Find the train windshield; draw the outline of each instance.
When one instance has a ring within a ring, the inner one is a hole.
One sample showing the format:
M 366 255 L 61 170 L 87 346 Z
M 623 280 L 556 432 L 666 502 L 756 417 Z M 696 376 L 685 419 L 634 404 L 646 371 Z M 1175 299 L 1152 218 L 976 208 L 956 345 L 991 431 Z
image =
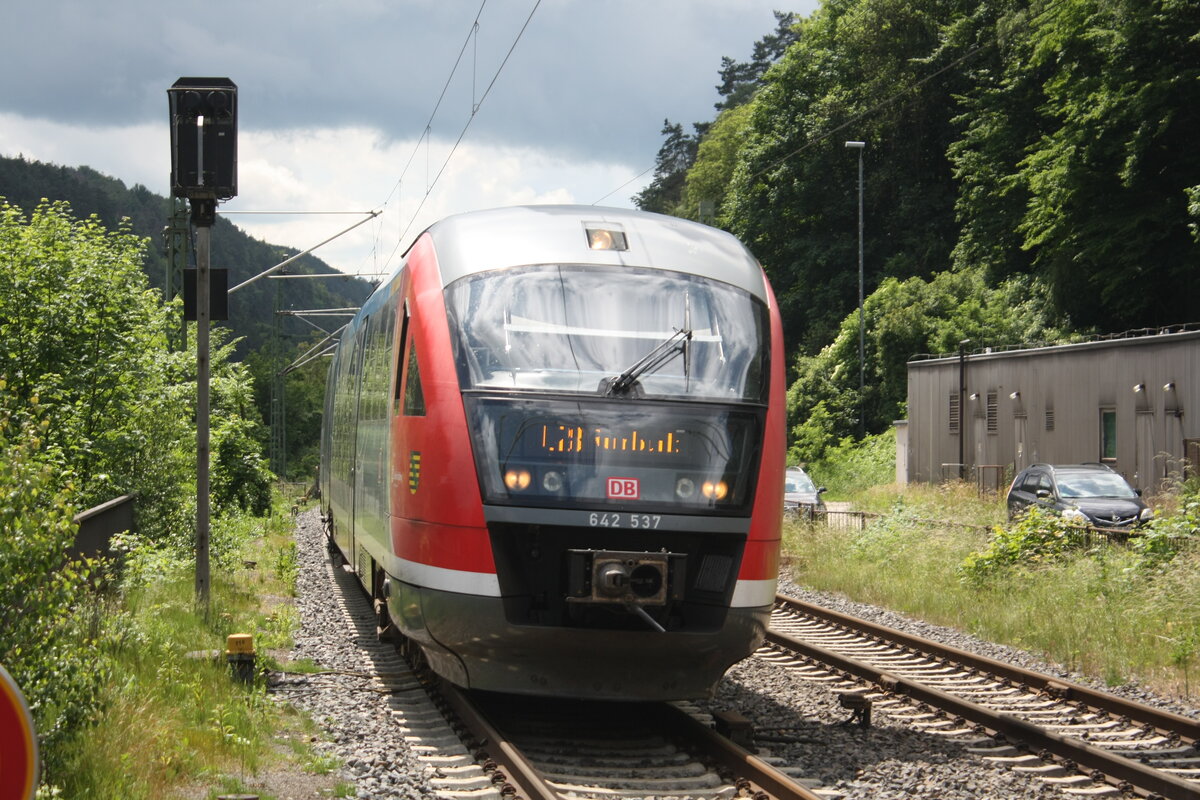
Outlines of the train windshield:
M 764 304 L 748 293 L 730 285 L 682 273 L 640 268 L 552 265 L 495 270 L 463 278 L 447 288 L 446 295 L 462 389 L 509 389 L 598 395 L 696 399 L 762 403 L 766 396 L 768 313 Z

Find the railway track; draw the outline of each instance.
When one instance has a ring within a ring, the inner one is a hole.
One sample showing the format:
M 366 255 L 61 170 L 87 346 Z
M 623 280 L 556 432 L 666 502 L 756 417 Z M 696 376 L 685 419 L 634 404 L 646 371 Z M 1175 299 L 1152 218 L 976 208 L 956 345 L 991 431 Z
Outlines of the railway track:
M 910 724 L 932 734 L 981 738 L 976 749 L 982 756 L 1040 776 L 1043 780 L 1061 785 L 1068 793 L 1097 796 L 1131 793 L 1146 797 L 1179 800 L 1200 800 L 1200 722 L 848 616 L 779 595 L 761 657 L 826 681 L 843 696 L 843 704 L 866 724 L 872 711 L 907 718 Z
M 818 800 L 825 797 L 714 731 L 711 718 L 690 704 L 577 702 L 504 695 L 468 694 L 446 686 L 452 707 L 482 748 L 476 756 L 498 775 L 497 782 L 516 784 L 515 794 L 531 800 L 575 800 L 579 798 L 723 798 L 750 797 L 759 800 Z
M 390 718 L 429 775 L 429 786 L 442 800 L 565 800 L 669 797 L 710 799 L 743 797 L 758 800 L 826 800 L 799 781 L 715 731 L 713 718 L 689 704 L 641 703 L 583 703 L 463 691 L 410 664 L 392 644 L 376 641 L 374 609 L 350 575 L 330 567 L 348 622 L 365 657 L 356 675 L 364 682 L 362 689 L 385 696 Z

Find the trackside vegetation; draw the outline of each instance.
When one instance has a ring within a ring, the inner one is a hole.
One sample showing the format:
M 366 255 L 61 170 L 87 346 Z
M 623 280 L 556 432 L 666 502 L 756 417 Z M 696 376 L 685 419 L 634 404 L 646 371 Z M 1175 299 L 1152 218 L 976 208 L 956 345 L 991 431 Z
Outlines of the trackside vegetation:
M 259 609 L 258 595 L 286 598 L 293 592 L 295 563 L 290 516 L 269 517 L 272 479 L 255 438 L 253 388 L 245 368 L 230 361 L 234 341 L 216 330 L 213 357 L 213 601 L 207 613 L 193 606 L 195 443 L 195 353 L 169 351 L 167 333 L 180 309 L 163 305 L 141 271 L 145 242 L 124 228 L 108 231 L 94 218 L 76 219 L 67 204 L 43 202 L 30 216 L 0 200 L 0 453 L 0 660 L 22 689 L 34 718 L 42 759 L 42 791 L 48 796 L 115 798 L 163 797 L 181 780 L 223 776 L 227 785 L 260 764 L 274 731 L 301 727 L 282 717 L 260 687 L 242 689 L 231 684 L 223 663 L 186 657 L 187 651 L 222 649 L 227 634 L 242 631 L 258 634 L 260 648 L 286 648 L 294 621 L 285 608 Z M 124 493 L 137 495 L 137 531 L 119 538 L 124 564 L 70 557 L 78 512 Z
M 804 461 L 820 459 L 822 449 L 858 432 L 862 409 L 867 433 L 881 433 L 903 414 L 905 362 L 918 353 L 952 353 L 965 338 L 973 350 L 1194 321 L 1200 251 L 1200 152 L 1192 145 L 1200 129 L 1200 60 L 1197 56 L 1200 4 L 1184 0 L 826 0 L 805 17 L 777 13 L 777 29 L 755 43 L 751 61 L 722 60 L 715 118 L 686 126 L 666 121 L 652 184 L 633 199 L 640 208 L 710 221 L 736 234 L 764 265 L 779 303 L 795 388 L 788 406 Z M 865 357 L 860 365 L 857 331 L 859 198 L 864 219 Z M 857 179 L 859 157 L 864 168 L 861 196 Z M 863 150 L 846 149 L 849 140 L 865 142 Z
M 88 660 L 104 666 L 109 677 L 96 696 L 103 710 L 68 747 L 56 749 L 54 766 L 45 776 L 47 792 L 67 797 L 112 798 L 214 797 L 218 795 L 256 793 L 260 776 L 279 770 L 325 776 L 314 783 L 333 797 L 343 788 L 332 773 L 341 763 L 314 752 L 310 742 L 319 736 L 312 722 L 273 702 L 267 695 L 261 669 L 312 669 L 311 665 L 283 665 L 274 654 L 290 649 L 297 620 L 289 599 L 294 594 L 296 562 L 292 520 L 283 497 L 277 497 L 272 515 L 264 518 L 227 517 L 214 527 L 215 550 L 209 614 L 199 613 L 194 604 L 194 561 L 170 548 L 158 547 L 138 537 L 124 537 L 118 546 L 125 552 L 121 582 L 108 593 L 90 599 L 104 628 Z M 260 673 L 252 686 L 232 682 L 223 654 L 226 635 L 236 632 L 253 632 Z
M 1002 495 L 979 495 L 973 486 L 957 483 L 935 487 L 882 485 L 838 495 L 871 514 L 860 530 L 794 521 L 785 529 L 785 550 L 794 580 L 801 585 L 884 606 L 933 623 L 960 628 L 986 639 L 1022 648 L 1114 686 L 1135 682 L 1169 694 L 1195 698 L 1200 679 L 1200 483 L 1191 481 L 1154 500 L 1158 517 L 1126 542 L 1097 535 L 1036 510 L 1010 523 L 1006 518 Z M 810 468 L 815 480 L 832 482 L 820 464 Z

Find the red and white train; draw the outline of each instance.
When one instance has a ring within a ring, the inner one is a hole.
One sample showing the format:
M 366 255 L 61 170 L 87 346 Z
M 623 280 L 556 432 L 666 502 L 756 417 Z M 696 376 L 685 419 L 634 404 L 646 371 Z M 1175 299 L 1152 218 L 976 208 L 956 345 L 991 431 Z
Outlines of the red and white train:
M 437 673 L 463 687 L 522 693 L 613 699 L 675 699 L 707 695 L 726 670 L 760 645 L 774 597 L 780 540 L 784 462 L 784 374 L 779 313 L 763 269 L 741 243 L 722 231 L 676 218 L 606 208 L 547 206 L 502 209 L 457 215 L 433 225 L 409 248 L 402 263 L 345 329 L 329 374 L 322 441 L 321 506 L 332 543 L 376 600 L 383 619 L 419 648 Z

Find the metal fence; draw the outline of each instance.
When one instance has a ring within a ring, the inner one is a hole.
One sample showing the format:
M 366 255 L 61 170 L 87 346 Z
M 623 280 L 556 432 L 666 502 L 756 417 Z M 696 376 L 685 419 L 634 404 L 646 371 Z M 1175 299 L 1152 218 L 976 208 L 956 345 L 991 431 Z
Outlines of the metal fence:
M 840 531 L 862 531 L 875 520 L 882 518 L 886 515 L 873 512 L 837 509 L 811 510 L 801 514 L 798 518 L 813 525 L 817 525 Z M 1110 529 L 1087 526 L 1070 526 L 1082 534 L 1085 546 L 1091 547 L 1099 545 L 1127 545 L 1131 538 L 1138 535 L 1138 529 Z M 987 534 L 991 531 L 992 527 L 940 520 L 908 518 L 907 522 L 926 525 L 935 528 L 959 528 Z M 1172 537 L 1178 548 L 1200 548 L 1200 529 L 1189 534 Z
M 136 533 L 135 510 L 135 495 L 127 494 L 75 515 L 73 521 L 79 526 L 75 541 L 70 551 L 72 556 L 91 558 L 112 556 L 109 543 L 114 534 L 127 531 Z
M 880 514 L 870 512 L 847 510 L 827 510 L 815 513 L 812 517 L 814 524 L 820 524 L 835 530 L 851 530 L 860 531 L 866 528 L 870 521 L 879 518 Z

